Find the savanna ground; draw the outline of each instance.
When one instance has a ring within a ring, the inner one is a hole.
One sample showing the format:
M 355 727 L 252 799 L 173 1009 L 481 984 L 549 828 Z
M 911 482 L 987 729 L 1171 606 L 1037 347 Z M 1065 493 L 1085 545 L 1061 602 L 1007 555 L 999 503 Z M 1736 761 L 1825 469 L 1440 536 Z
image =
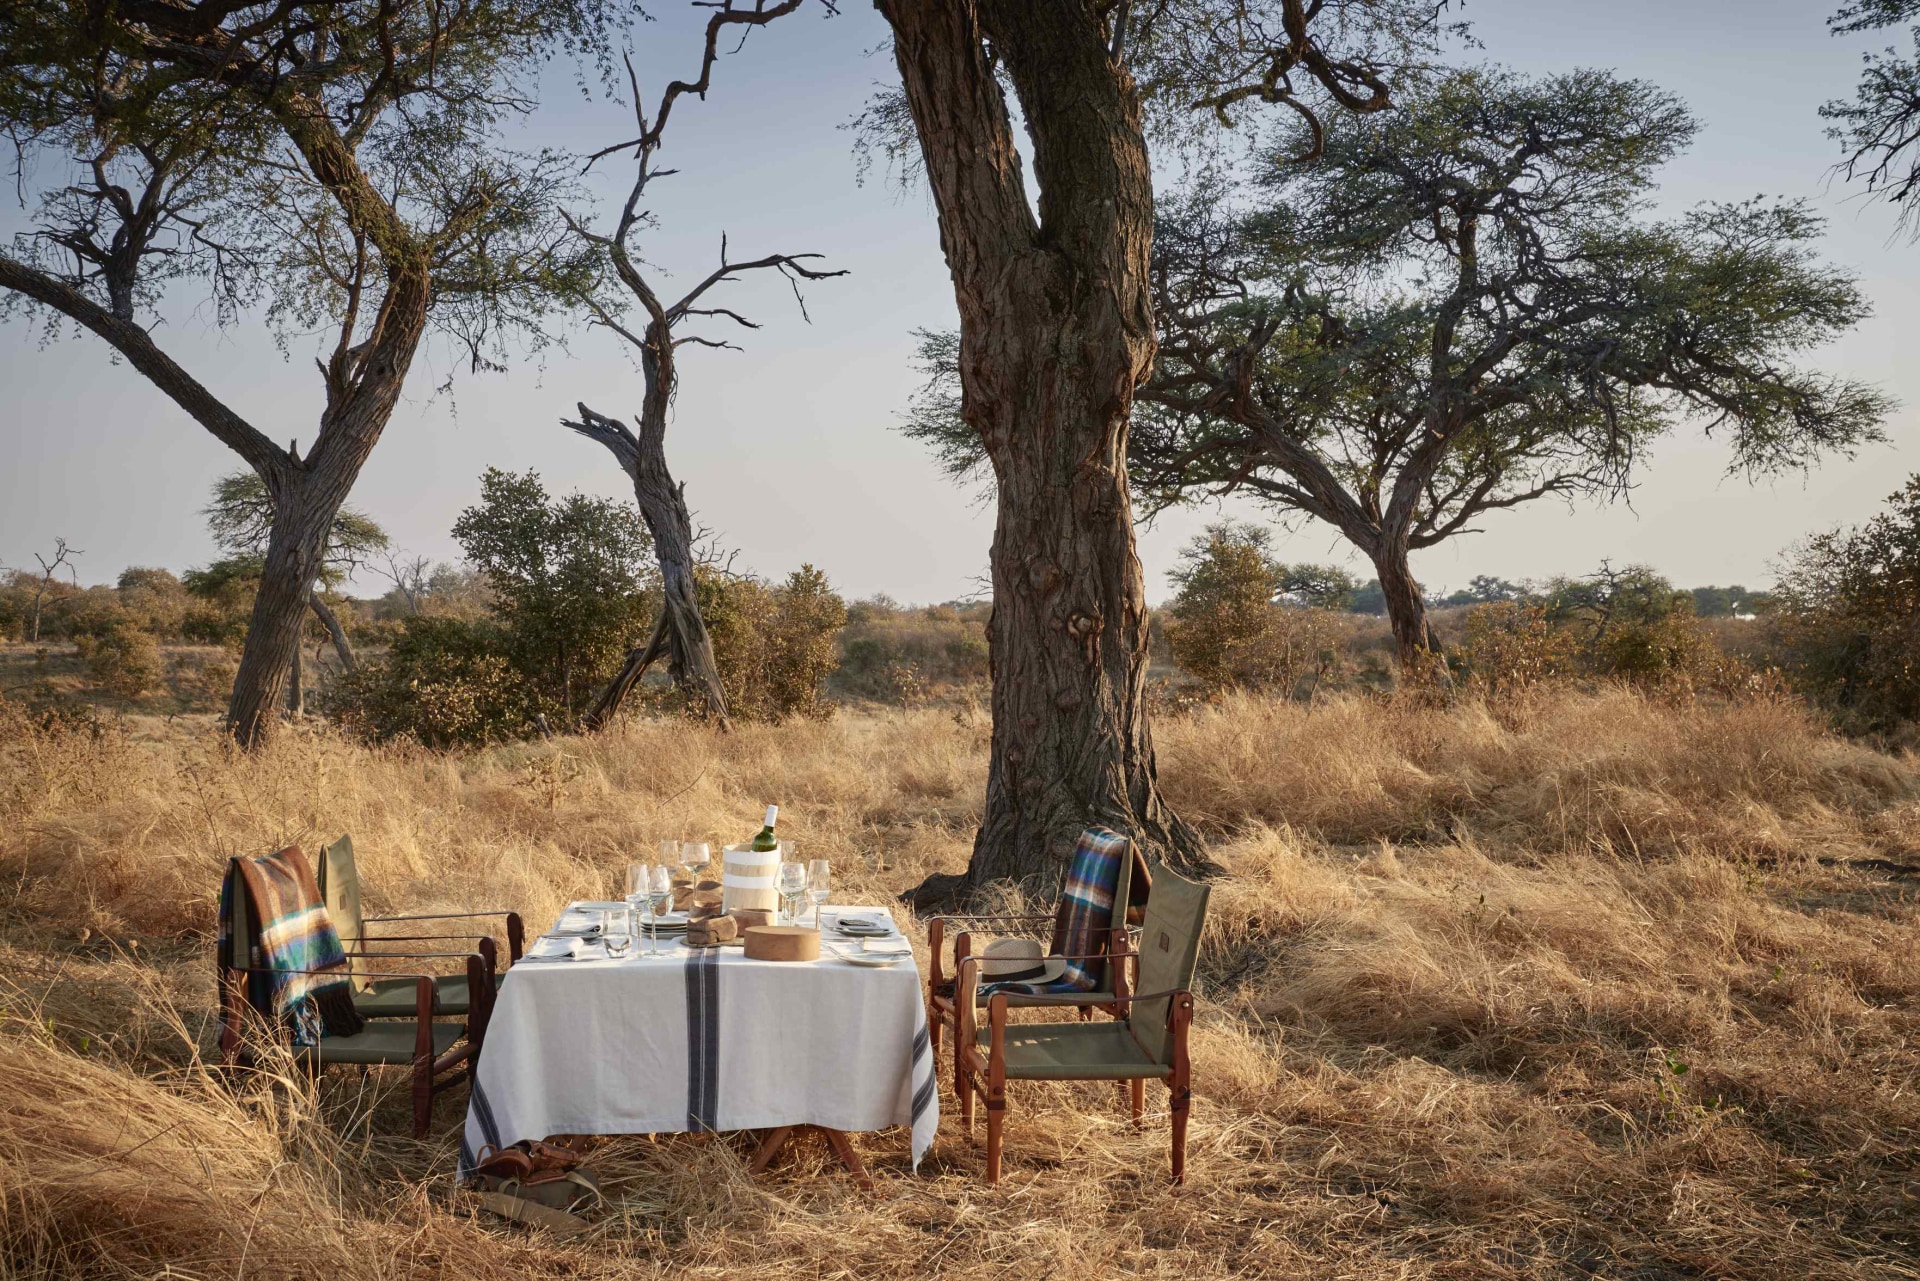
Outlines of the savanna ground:
M 0 1277 L 1099 1277 L 1920 1278 L 1920 763 L 1833 737 L 1790 701 L 1675 707 L 1621 691 L 1557 690 L 1499 710 L 1351 694 L 1303 704 L 1235 698 L 1157 720 L 1162 777 L 1173 801 L 1208 831 L 1222 866 L 1202 958 L 1189 1183 L 1167 1186 L 1165 1092 L 1150 1086 L 1147 1129 L 1134 1133 L 1111 1086 L 1015 1086 L 1004 1182 L 982 1185 L 983 1155 L 947 1109 L 932 1158 L 913 1177 L 902 1131 L 860 1137 L 881 1192 L 866 1198 L 811 1148 L 759 1180 L 744 1176 L 745 1140 L 615 1139 L 593 1156 L 613 1203 L 588 1236 L 563 1242 L 472 1215 L 450 1186 L 464 1089 L 441 1102 L 430 1141 L 409 1140 L 397 1073 L 221 1077 L 210 1071 L 214 897 L 224 857 L 353 833 L 375 909 L 517 907 L 537 929 L 570 897 L 605 894 L 625 860 L 663 836 L 737 840 L 771 798 L 803 851 L 834 857 L 839 900 L 878 900 L 964 862 L 981 806 L 989 725 L 966 707 L 874 710 L 720 736 L 678 722 L 636 721 L 607 734 L 453 756 L 359 746 L 325 729 L 291 729 L 254 759 L 224 748 L 206 716 L 132 715 L 99 727 L 47 730 L 7 713 L 0 743 Z

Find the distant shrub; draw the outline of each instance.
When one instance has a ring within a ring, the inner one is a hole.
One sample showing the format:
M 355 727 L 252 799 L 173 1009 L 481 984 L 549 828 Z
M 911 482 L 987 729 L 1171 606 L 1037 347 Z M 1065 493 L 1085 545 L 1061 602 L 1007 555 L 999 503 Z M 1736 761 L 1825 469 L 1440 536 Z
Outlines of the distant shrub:
M 805 565 L 777 586 L 753 577 L 702 570 L 698 583 L 702 613 L 708 626 L 730 712 L 740 720 L 777 722 L 796 717 L 823 718 L 831 714 L 831 704 L 824 699 L 824 684 L 839 662 L 838 637 L 848 615 L 842 599 L 831 591 L 824 573 Z
M 1269 690 L 1289 695 L 1309 673 L 1326 670 L 1339 660 L 1342 636 L 1335 617 L 1328 610 L 1275 603 L 1290 570 L 1270 557 L 1267 530 L 1223 522 L 1189 544 L 1172 576 L 1178 592 L 1169 612 L 1168 637 L 1175 661 L 1210 694 L 1232 689 Z
M 161 684 L 164 673 L 164 665 L 158 643 L 152 634 L 130 626 L 119 626 L 100 634 L 86 637 L 82 649 L 91 676 L 99 686 L 115 696 L 129 699 L 136 698 Z
M 358 670 L 339 673 L 318 698 L 322 710 L 362 736 L 375 741 L 409 737 L 436 749 L 487 744 L 526 737 L 535 729 L 533 693 L 505 656 L 505 642 L 494 625 L 420 615 L 406 620 L 401 634 L 383 660 L 363 663 Z
M 1457 654 L 1468 678 L 1493 700 L 1512 698 L 1567 671 L 1571 656 L 1571 644 L 1566 633 L 1552 628 L 1546 607 L 1512 600 L 1478 605 L 1468 613 Z
M 889 703 L 912 703 L 970 697 L 989 674 L 989 659 L 985 628 L 989 607 L 977 602 L 959 602 L 923 607 L 904 607 L 884 596 L 852 604 L 841 638 L 838 665 L 833 674 L 833 687 L 842 694 Z
M 1920 720 L 1920 475 L 1888 500 L 1888 509 L 1855 529 L 1836 529 L 1808 539 L 1785 557 L 1768 628 L 1789 663 L 1797 684 L 1836 714 L 1846 729 L 1880 732 Z
M 1548 619 L 1565 632 L 1582 669 L 1593 675 L 1621 679 L 1648 690 L 1685 694 L 1699 688 L 1724 686 L 1741 678 L 1694 614 L 1693 598 L 1644 565 L 1615 570 L 1605 565 L 1595 575 L 1579 580 L 1559 579 L 1550 584 L 1545 604 Z

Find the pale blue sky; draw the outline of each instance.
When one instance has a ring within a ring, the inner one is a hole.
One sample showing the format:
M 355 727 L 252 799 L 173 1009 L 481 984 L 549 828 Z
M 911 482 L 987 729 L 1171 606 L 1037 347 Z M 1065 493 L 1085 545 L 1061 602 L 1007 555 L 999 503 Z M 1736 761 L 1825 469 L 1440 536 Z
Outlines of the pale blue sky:
M 857 187 L 845 124 L 891 66 L 871 52 L 885 33 L 872 9 L 851 5 L 831 21 L 805 11 L 765 32 L 719 70 L 709 102 L 682 102 L 668 136 L 679 175 L 660 186 L 661 231 L 647 241 L 648 257 L 687 280 L 710 268 L 723 229 L 739 255 L 816 250 L 852 275 L 809 287 L 807 326 L 779 281 L 745 284 L 732 297 L 766 326 L 745 338 L 746 353 L 689 351 L 669 452 L 700 518 L 763 574 L 814 562 L 845 592 L 929 602 L 971 592 L 984 568 L 992 514 L 943 480 L 923 452 L 893 429 L 913 385 L 911 328 L 952 324 L 951 293 L 928 203 L 876 180 Z M 1431 585 L 1458 585 L 1477 572 L 1516 578 L 1589 570 L 1601 560 L 1649 562 L 1683 584 L 1766 581 L 1768 561 L 1801 534 L 1868 514 L 1920 464 L 1920 370 L 1898 336 L 1920 323 L 1920 248 L 1896 237 L 1893 211 L 1837 184 L 1817 105 L 1851 90 L 1862 51 L 1906 36 L 1830 39 L 1823 25 L 1830 6 L 1801 0 L 1470 0 L 1463 10 L 1485 47 L 1473 56 L 1533 72 L 1602 65 L 1680 93 L 1705 124 L 1695 148 L 1664 173 L 1663 205 L 1766 194 L 1808 198 L 1831 218 L 1826 253 L 1862 276 L 1877 316 L 1819 358 L 1826 368 L 1879 383 L 1907 404 L 1888 425 L 1894 443 L 1758 489 L 1723 477 L 1725 450 L 1685 434 L 1657 449 L 1631 509 L 1544 505 L 1487 519 L 1486 531 L 1417 556 L 1416 571 Z M 0 563 L 19 566 L 61 535 L 83 549 L 82 580 L 107 581 L 130 563 L 185 568 L 212 555 L 199 514 L 210 481 L 238 461 L 129 369 L 108 365 L 90 336 L 45 348 L 19 323 L 0 330 Z M 639 404 L 638 377 L 609 337 L 583 329 L 540 367 L 456 381 L 453 401 L 428 397 L 445 376 L 444 357 L 425 358 L 353 497 L 409 550 L 450 559 L 458 553 L 447 531 L 487 465 L 540 471 L 553 489 L 631 496 L 608 454 L 557 426 L 576 400 L 624 417 Z M 306 349 L 284 358 L 258 326 L 214 332 L 183 298 L 157 336 L 188 367 L 276 438 L 311 440 L 319 390 Z M 529 139 L 584 151 L 626 135 L 624 107 L 582 100 L 559 73 Z M 663 4 L 635 40 L 650 95 L 665 75 L 692 69 L 700 13 Z M 1140 536 L 1151 594 L 1158 599 L 1177 550 L 1213 513 L 1171 515 Z M 1346 559 L 1332 534 L 1310 526 L 1280 541 L 1291 559 Z

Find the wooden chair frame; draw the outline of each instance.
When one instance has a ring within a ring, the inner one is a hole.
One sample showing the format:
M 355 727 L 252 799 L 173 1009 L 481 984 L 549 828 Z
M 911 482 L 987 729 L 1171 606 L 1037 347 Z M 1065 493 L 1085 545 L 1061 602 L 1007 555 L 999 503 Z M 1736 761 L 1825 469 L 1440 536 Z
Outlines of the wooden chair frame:
M 972 951 L 972 928 L 960 931 L 954 938 L 954 978 L 950 986 L 942 964 L 949 924 L 986 925 L 1040 925 L 1057 923 L 1059 907 L 1050 912 L 1017 914 L 942 914 L 928 920 L 928 939 L 930 958 L 926 1005 L 931 1046 L 936 1056 L 940 1053 L 943 1029 L 954 1029 L 953 1063 L 956 1092 L 960 1087 L 961 1056 L 967 1041 L 959 1035 L 955 1010 L 961 970 Z M 1079 1008 L 1082 1019 L 1090 1018 L 1095 1009 L 1122 1018 L 1124 1005 L 1112 997 L 1124 997 L 1129 986 L 1124 959 L 1131 948 L 1130 920 L 1142 911 L 1144 904 L 1133 900 L 1132 887 L 1137 880 L 1150 888 L 1152 876 L 1149 864 L 1131 842 L 1119 875 L 1128 891 L 1122 917 L 1106 930 L 1106 950 L 1086 957 L 1047 954 L 1049 959 L 1112 959 L 1108 992 L 1087 993 L 1085 998 L 1069 1002 Z M 1022 996 L 1016 1007 L 1062 1003 Z
M 385 977 L 414 979 L 416 1039 L 410 1056 L 380 1066 L 408 1066 L 412 1073 L 411 1094 L 414 1138 L 425 1138 L 430 1128 L 433 1097 L 467 1080 L 476 1066 L 496 996 L 490 979 L 492 957 L 474 953 L 384 954 L 398 958 L 464 957 L 474 1003 L 464 1027 L 464 1039 L 436 1058 L 433 1031 L 434 979 L 425 973 L 389 973 Z M 219 1044 L 224 1067 L 237 1067 L 251 1059 L 244 1041 L 250 1014 L 256 1026 L 265 1022 L 249 1005 L 245 990 L 246 974 L 313 974 L 338 975 L 340 971 L 278 970 L 262 967 L 237 967 L 225 964 L 221 976 L 222 1027 Z M 326 1038 L 297 1054 L 316 1073 L 328 1064 Z M 273 1028 L 276 1036 L 284 1029 Z
M 989 1039 L 987 1054 L 980 1053 L 972 1006 L 957 1001 L 956 1091 L 959 1095 L 961 1125 L 971 1135 L 973 1122 L 973 1094 L 983 1095 L 988 1115 L 987 1181 L 996 1185 L 1000 1177 L 1006 1092 L 1005 1036 L 1009 1006 L 1006 993 L 995 993 L 988 1001 Z M 1171 1182 L 1184 1183 L 1186 1142 L 1192 1095 L 1189 1039 L 1194 1003 L 1190 990 L 1184 988 L 1114 997 L 1109 1006 L 1122 1010 L 1129 1037 L 1133 1035 L 1129 1008 L 1138 1002 L 1169 997 L 1168 1013 L 1170 1074 L 1166 1079 L 1170 1092 L 1171 1130 Z M 1158 1074 L 1144 1073 L 1137 1077 L 1121 1079 L 1128 1088 L 1133 1125 L 1143 1125 L 1145 1079 Z M 1037 998 L 1040 1005 L 1066 1007 L 1077 1004 L 1073 995 Z M 969 965 L 978 965 L 979 957 L 962 961 L 962 975 Z M 958 983 L 955 995 L 965 986 Z M 1092 959 L 1075 956 L 1063 959 Z

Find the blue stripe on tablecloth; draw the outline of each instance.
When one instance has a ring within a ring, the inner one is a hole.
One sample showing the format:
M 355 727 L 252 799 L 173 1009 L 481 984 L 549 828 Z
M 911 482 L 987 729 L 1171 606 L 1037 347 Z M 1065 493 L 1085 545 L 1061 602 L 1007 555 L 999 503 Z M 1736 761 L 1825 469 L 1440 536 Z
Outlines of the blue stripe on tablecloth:
M 693 950 L 686 963 L 686 1001 L 688 1024 L 688 1128 L 696 1132 L 717 1132 L 717 1102 L 719 1035 L 719 1009 L 718 948 L 704 947 Z

